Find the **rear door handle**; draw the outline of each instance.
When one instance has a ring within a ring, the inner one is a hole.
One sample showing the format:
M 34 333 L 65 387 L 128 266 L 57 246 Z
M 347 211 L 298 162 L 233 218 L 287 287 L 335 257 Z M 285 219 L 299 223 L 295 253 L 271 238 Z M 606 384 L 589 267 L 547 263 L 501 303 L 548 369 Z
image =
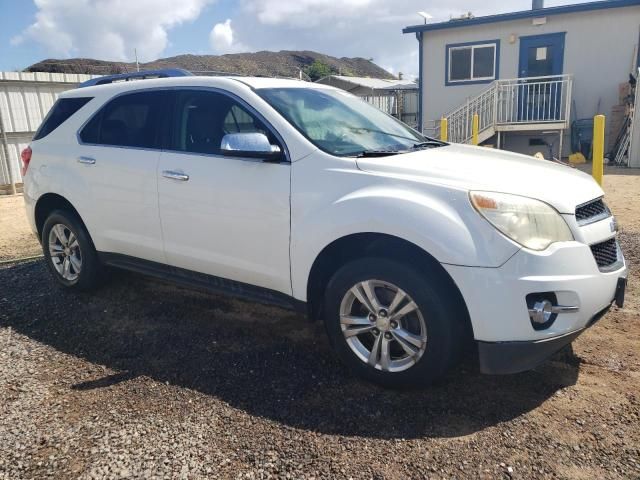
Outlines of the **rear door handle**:
M 162 172 L 162 176 L 169 179 L 181 181 L 188 181 L 189 179 L 189 175 L 176 171 L 166 170 Z
M 77 159 L 78 163 L 84 164 L 91 165 L 95 164 L 96 162 L 95 158 L 88 157 L 84 156 L 82 156 Z

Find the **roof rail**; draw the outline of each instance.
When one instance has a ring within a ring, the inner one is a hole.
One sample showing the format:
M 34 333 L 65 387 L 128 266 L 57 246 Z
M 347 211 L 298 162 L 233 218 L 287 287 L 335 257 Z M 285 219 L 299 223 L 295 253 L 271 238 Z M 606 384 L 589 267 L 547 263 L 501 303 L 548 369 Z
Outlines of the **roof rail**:
M 135 72 L 97 77 L 86 81 L 80 84 L 77 88 L 108 84 L 116 82 L 154 78 L 161 78 L 176 77 L 191 76 L 192 73 L 183 69 L 160 69 L 158 70 L 150 70 Z

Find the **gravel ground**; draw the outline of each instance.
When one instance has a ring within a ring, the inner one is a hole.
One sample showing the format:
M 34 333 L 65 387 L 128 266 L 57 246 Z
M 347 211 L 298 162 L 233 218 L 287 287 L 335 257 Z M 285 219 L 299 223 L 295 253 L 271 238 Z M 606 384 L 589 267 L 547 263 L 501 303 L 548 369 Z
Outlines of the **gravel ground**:
M 633 271 L 626 307 L 613 310 L 574 344 L 534 371 L 505 377 L 481 376 L 471 358 L 431 389 L 398 392 L 381 389 L 348 376 L 332 356 L 321 326 L 289 312 L 171 286 L 139 275 L 117 272 L 109 283 L 95 294 L 70 294 L 54 287 L 41 260 L 0 265 L 0 478 L 346 478 L 640 478 L 640 293 L 638 286 L 640 258 L 640 202 L 632 208 L 622 185 L 640 193 L 640 176 L 606 176 L 608 200 L 624 229 L 620 239 Z M 25 232 L 0 229 L 0 255 L 15 236 Z M 11 204 L 0 197 L 0 223 L 21 197 L 12 197 Z M 15 256 L 31 254 L 34 239 L 29 239 Z

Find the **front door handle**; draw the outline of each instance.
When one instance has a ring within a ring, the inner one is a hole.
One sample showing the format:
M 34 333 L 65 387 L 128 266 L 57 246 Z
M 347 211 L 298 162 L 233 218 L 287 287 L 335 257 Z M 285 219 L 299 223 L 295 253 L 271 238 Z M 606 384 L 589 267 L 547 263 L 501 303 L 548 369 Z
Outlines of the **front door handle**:
M 89 165 L 92 165 L 96 163 L 96 162 L 95 158 L 83 156 L 81 156 L 77 159 L 78 163 Z
M 189 175 L 176 171 L 166 170 L 162 172 L 162 176 L 169 179 L 181 181 L 188 181 L 189 179 Z

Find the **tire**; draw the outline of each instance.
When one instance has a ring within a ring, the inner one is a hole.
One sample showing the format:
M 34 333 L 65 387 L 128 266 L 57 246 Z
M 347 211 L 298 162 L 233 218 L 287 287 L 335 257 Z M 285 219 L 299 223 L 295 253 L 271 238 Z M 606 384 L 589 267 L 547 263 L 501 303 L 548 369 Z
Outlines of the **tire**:
M 332 347 L 344 364 L 357 375 L 385 387 L 398 388 L 426 386 L 444 375 L 457 359 L 464 341 L 463 321 L 460 305 L 439 272 L 421 272 L 403 263 L 383 258 L 364 258 L 350 262 L 339 269 L 329 281 L 325 295 L 325 325 Z M 370 291 L 373 291 L 380 310 L 373 312 Z M 405 299 L 395 307 L 393 300 L 403 293 Z
M 47 218 L 43 227 L 41 241 L 45 260 L 47 267 L 54 278 L 60 285 L 66 288 L 81 290 L 90 290 L 98 286 L 102 277 L 102 267 L 98 259 L 97 254 L 89 235 L 79 218 L 73 213 L 62 210 L 55 210 Z

